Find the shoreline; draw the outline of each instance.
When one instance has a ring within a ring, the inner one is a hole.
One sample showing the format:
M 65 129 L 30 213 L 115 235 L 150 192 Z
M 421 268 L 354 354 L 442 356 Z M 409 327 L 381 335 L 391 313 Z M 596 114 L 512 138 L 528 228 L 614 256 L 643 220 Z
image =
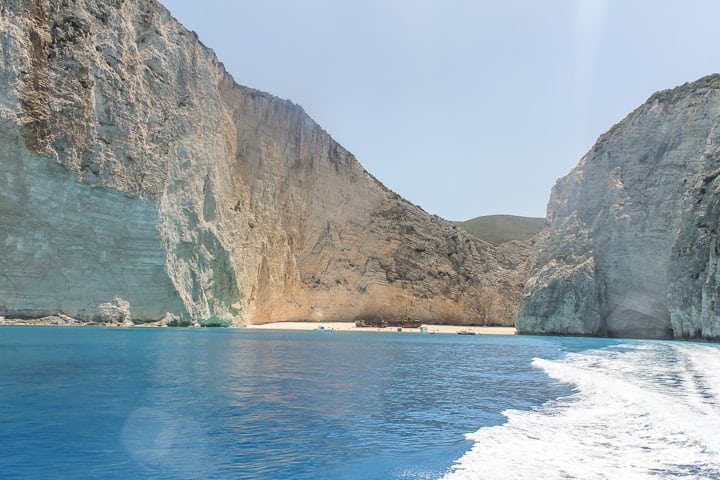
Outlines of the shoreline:
M 319 330 L 351 332 L 394 332 L 409 333 L 454 334 L 464 333 L 471 335 L 518 335 L 515 327 L 485 326 L 448 325 L 423 324 L 420 328 L 378 327 L 357 327 L 354 322 L 327 322 L 289 321 L 287 322 L 273 322 L 240 326 L 216 327 L 200 327 L 196 325 L 182 326 L 172 326 L 172 328 L 219 328 L 265 330 L 284 330 L 307 331 Z M 19 319 L 0 317 L 0 326 L 48 326 L 83 327 L 148 328 L 166 328 L 170 325 L 155 322 L 142 324 L 85 322 L 63 315 L 56 315 L 35 319 Z
M 389 332 L 416 333 L 423 333 L 421 328 L 426 328 L 425 333 L 437 334 L 457 334 L 461 332 L 478 335 L 516 335 L 518 331 L 513 327 L 483 326 L 441 325 L 425 324 L 420 328 L 403 328 L 398 331 L 398 327 L 388 327 L 384 328 L 370 327 L 356 327 L 354 322 L 270 322 L 270 323 L 250 325 L 244 328 L 250 329 L 263 330 L 304 330 L 308 331 L 317 330 L 339 331 L 362 332 Z

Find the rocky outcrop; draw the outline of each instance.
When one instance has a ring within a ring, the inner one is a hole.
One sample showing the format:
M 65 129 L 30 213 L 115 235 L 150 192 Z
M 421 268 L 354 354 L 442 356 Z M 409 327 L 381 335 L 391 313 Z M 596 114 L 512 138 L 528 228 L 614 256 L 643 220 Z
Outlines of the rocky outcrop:
M 211 52 L 154 0 L 8 0 L 0 3 L 0 167 L 0 315 L 10 318 L 37 318 L 62 314 L 85 321 L 222 325 L 284 320 L 351 320 L 357 317 L 407 317 L 428 322 L 453 322 L 471 324 L 512 324 L 528 265 L 529 245 L 515 241 L 494 248 L 400 198 L 369 175 L 352 156 L 293 103 L 236 84 Z
M 720 338 L 720 282 L 718 266 L 718 231 L 720 214 L 720 76 L 715 75 L 655 95 L 599 139 L 574 170 L 555 184 L 548 207 L 548 228 L 544 233 L 531 275 L 523 294 L 517 325 L 519 332 L 637 337 Z

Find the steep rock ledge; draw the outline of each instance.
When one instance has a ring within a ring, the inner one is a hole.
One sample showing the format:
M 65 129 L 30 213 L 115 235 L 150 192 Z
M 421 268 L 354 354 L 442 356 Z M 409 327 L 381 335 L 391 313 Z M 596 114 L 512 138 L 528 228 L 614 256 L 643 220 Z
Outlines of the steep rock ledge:
M 531 275 L 523 295 L 516 328 L 522 333 L 549 333 L 635 337 L 720 338 L 720 319 L 715 308 L 720 294 L 717 264 L 720 185 L 717 179 L 720 166 L 720 76 L 714 75 L 655 95 L 607 133 L 603 135 L 569 175 L 559 180 L 553 189 L 548 207 L 549 227 L 544 233 Z
M 412 318 L 424 321 L 511 325 L 528 268 L 529 244 L 513 242 L 494 248 L 400 198 L 369 175 L 352 156 L 293 103 L 236 84 L 216 57 L 154 0 L 13 0 L 0 4 L 0 53 L 5 67 L 0 73 L 0 224 L 0 316 L 36 318 L 63 314 L 86 321 L 242 324 L 282 320 L 351 320 L 356 317 Z

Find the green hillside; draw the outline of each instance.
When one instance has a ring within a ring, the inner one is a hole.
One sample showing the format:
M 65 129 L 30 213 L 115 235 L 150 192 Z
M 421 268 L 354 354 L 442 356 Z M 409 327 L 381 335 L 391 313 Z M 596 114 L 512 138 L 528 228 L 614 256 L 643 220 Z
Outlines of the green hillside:
M 527 240 L 541 230 L 545 222 L 545 218 L 525 217 L 506 215 L 492 215 L 478 217 L 462 222 L 454 222 L 473 235 L 491 244 L 496 245 L 512 240 Z

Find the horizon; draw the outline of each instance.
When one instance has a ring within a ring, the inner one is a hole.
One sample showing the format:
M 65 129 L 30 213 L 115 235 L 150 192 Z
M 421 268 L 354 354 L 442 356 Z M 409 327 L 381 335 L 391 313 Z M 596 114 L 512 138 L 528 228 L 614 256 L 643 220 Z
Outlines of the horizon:
M 288 0 L 235 2 L 228 0 L 213 0 L 202 5 L 184 0 L 163 0 L 170 12 L 216 54 L 238 83 L 296 102 L 385 185 L 429 213 L 457 222 L 488 215 L 544 216 L 552 185 L 574 168 L 596 139 L 659 90 L 671 88 L 718 71 L 712 60 L 720 45 L 712 19 L 720 12 L 720 5 L 706 0 L 693 0 L 680 6 L 670 1 L 624 3 L 619 0 L 567 0 L 539 6 L 516 0 L 497 4 L 459 0 L 449 2 L 392 0 L 337 5 L 329 0 L 316 0 L 298 5 Z

